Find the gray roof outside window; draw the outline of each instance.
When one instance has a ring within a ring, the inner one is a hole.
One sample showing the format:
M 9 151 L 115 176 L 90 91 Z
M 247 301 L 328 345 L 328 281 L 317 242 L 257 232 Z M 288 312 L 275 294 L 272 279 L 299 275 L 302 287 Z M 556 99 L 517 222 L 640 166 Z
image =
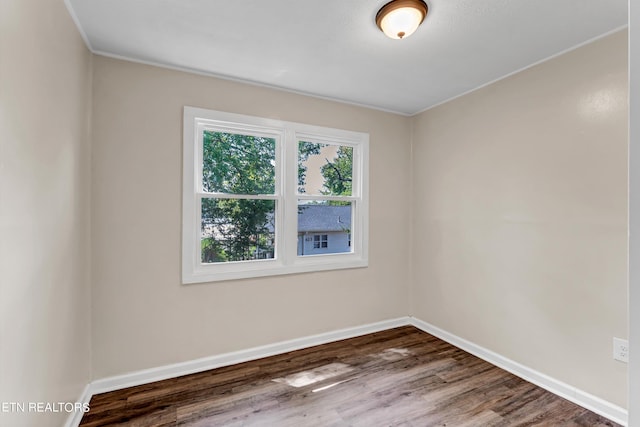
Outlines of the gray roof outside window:
M 317 232 L 340 231 L 347 231 L 351 229 L 351 206 L 312 205 L 299 205 L 298 224 L 298 232 Z

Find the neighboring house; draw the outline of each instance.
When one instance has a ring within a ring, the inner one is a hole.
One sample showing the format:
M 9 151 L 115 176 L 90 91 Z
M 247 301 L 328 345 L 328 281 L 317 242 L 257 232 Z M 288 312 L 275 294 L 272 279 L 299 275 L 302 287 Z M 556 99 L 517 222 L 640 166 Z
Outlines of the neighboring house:
M 298 244 L 297 255 L 308 255 L 351 252 L 351 233 L 351 206 L 311 205 L 299 205 L 298 224 Z
M 351 252 L 351 206 L 338 206 L 319 204 L 299 205 L 297 253 L 300 256 Z M 265 259 L 274 257 L 273 247 L 275 243 L 273 239 L 275 230 L 272 217 L 269 217 L 264 236 L 266 240 L 265 248 L 256 248 L 254 253 L 248 259 Z M 216 225 L 208 222 L 203 222 L 201 233 L 203 239 L 212 238 L 219 242 L 224 244 L 224 235 Z M 203 262 L 218 262 L 211 259 L 203 258 Z

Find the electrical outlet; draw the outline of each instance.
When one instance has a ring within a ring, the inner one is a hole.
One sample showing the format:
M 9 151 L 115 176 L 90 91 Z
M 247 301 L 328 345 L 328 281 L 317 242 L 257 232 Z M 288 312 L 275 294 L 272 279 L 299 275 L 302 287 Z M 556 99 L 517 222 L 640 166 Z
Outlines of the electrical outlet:
M 628 359 L 629 349 L 628 341 L 623 339 L 613 337 L 613 359 L 623 362 L 628 363 Z

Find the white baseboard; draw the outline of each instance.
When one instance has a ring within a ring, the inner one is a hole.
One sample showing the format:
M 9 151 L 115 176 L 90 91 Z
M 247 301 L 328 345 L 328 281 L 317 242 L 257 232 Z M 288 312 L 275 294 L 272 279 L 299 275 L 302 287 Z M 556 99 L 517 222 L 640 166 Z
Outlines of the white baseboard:
M 63 427 L 78 427 L 84 414 L 84 412 L 80 411 L 77 411 L 70 413 L 68 418 Z M 91 386 L 90 384 L 85 387 L 79 399 L 75 402 L 78 403 L 86 404 L 88 405 L 92 396 L 91 390 Z
M 532 369 L 416 318 L 412 317 L 404 317 L 315 335 L 189 361 L 148 369 L 96 380 L 90 383 L 85 389 L 79 402 L 88 403 L 93 395 L 199 372 L 280 354 L 313 346 L 364 335 L 406 325 L 412 325 L 484 360 L 553 393 L 622 425 L 626 427 L 628 417 L 627 410 Z M 82 413 L 73 413 L 64 427 L 77 427 L 81 421 Z
M 167 379 L 240 363 L 284 353 L 313 346 L 364 335 L 410 324 L 408 316 L 360 326 L 348 328 L 320 334 L 247 349 L 159 367 L 129 373 L 122 375 L 105 378 L 93 381 L 90 385 L 92 395 Z
M 628 414 L 627 410 L 574 387 L 507 358 L 439 328 L 416 318 L 410 316 L 410 324 L 465 351 L 555 394 L 591 411 L 601 415 L 623 426 L 627 426 Z

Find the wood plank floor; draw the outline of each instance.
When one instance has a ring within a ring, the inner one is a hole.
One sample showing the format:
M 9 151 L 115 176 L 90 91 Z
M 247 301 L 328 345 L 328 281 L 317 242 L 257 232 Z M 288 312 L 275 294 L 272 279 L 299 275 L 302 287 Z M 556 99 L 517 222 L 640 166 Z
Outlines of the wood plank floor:
M 442 426 L 455 427 L 474 426 L 618 426 L 612 422 L 550 393 L 411 326 L 407 326 L 213 370 L 94 396 L 90 403 L 91 410 L 83 418 L 81 426 L 231 426 L 364 426 Z

